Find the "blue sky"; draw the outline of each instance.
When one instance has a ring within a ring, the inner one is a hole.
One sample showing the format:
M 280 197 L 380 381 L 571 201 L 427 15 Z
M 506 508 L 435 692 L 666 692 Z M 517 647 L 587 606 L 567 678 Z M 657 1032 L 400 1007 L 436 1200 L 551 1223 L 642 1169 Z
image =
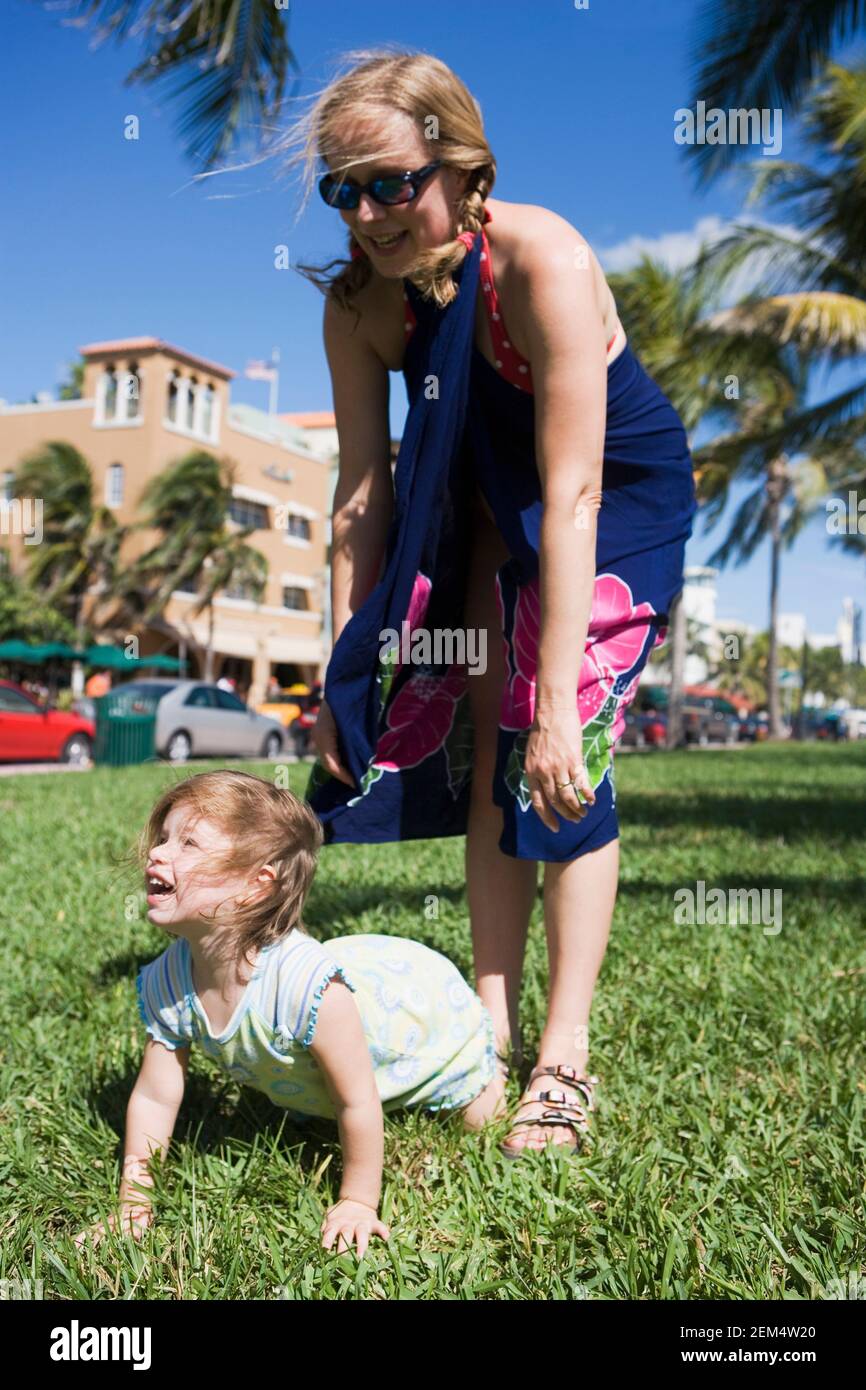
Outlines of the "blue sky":
M 13 402 L 55 387 L 82 343 L 144 334 L 161 337 L 242 372 L 247 359 L 265 357 L 275 345 L 281 352 L 280 410 L 330 409 L 330 384 L 321 338 L 322 297 L 297 272 L 273 269 L 273 246 L 286 242 L 292 262 L 325 262 L 344 248 L 340 218 L 315 196 L 298 222 L 299 183 L 278 178 L 274 165 L 194 184 L 176 127 L 178 109 L 154 88 L 124 87 L 123 79 L 141 56 L 136 40 L 92 46 L 92 31 L 62 25 L 61 14 L 25 0 L 6 0 L 0 107 L 6 199 L 1 229 L 3 342 L 0 352 L 0 397 Z M 572 0 L 502 0 L 472 5 L 453 0 L 411 6 L 396 0 L 291 0 L 290 39 L 302 69 L 300 100 L 321 86 L 344 50 L 389 41 L 432 52 L 452 66 L 479 100 L 499 169 L 495 196 L 510 201 L 541 204 L 563 215 L 588 239 L 608 270 L 627 263 L 636 248 L 681 257 L 706 229 L 719 227 L 742 212 L 744 176 L 733 173 L 699 194 L 690 164 L 673 138 L 675 109 L 688 104 L 696 0 L 618 0 L 577 11 Z M 811 631 L 832 632 L 845 594 L 864 600 L 864 565 L 831 550 L 820 518 L 783 558 L 781 609 L 805 613 Z M 769 558 L 765 545 L 748 565 L 721 572 L 718 614 L 766 625 Z M 237 377 L 232 398 L 266 408 L 268 386 Z M 688 563 L 702 564 L 724 532 L 703 537 L 700 526 L 689 547 Z M 392 379 L 392 428 L 398 434 L 406 408 L 401 377 Z M 793 121 L 784 126 L 783 158 L 802 156 Z M 123 119 L 131 113 L 140 119 L 140 140 L 123 139 Z

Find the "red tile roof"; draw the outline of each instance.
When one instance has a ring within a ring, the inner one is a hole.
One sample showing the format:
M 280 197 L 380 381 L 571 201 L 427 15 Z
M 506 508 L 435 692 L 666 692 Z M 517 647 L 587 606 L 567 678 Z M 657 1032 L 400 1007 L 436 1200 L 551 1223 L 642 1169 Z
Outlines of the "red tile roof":
M 139 353 L 151 351 L 160 351 L 213 374 L 229 380 L 237 375 L 233 370 L 157 338 L 149 337 L 140 337 L 92 343 L 78 348 L 80 355 L 85 358 L 108 354 L 125 353 Z
M 334 414 L 328 411 L 281 413 L 279 417 L 288 423 L 309 429 L 320 428 L 334 428 L 336 423 Z

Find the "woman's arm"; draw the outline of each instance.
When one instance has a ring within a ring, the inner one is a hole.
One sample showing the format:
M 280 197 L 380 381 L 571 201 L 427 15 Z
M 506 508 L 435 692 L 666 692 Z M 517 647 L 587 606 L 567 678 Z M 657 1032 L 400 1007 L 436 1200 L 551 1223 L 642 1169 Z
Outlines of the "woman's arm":
M 310 1049 L 320 1067 L 335 1110 L 343 1157 L 343 1174 L 338 1202 L 328 1210 L 322 1227 L 323 1243 L 327 1249 L 337 1239 L 339 1249 L 357 1239 L 359 1257 L 364 1253 L 371 1233 L 388 1238 L 390 1232 L 377 1217 L 384 1155 L 383 1113 L 360 1015 L 349 989 L 334 978 L 324 993 L 318 1011 L 315 1034 Z
M 363 334 L 363 324 L 327 298 L 324 313 L 324 340 L 331 377 L 339 450 L 339 470 L 332 511 L 331 593 L 333 636 L 335 643 L 348 619 L 359 609 L 377 582 L 393 512 L 394 501 L 390 459 L 389 372 Z
M 590 248 L 574 229 L 558 217 L 544 225 L 544 235 L 527 240 L 522 263 L 522 320 L 529 349 L 535 397 L 535 446 L 543 499 L 540 544 L 540 627 L 536 685 L 534 738 L 528 747 L 526 771 L 542 784 L 533 789 L 533 804 L 548 828 L 558 829 L 552 807 L 571 820 L 586 814 L 573 789 L 555 787 L 574 771 L 586 800 L 595 801 L 583 771 L 582 746 L 576 694 L 590 617 L 596 565 L 597 514 L 601 503 L 607 392 L 607 371 L 603 308 L 598 299 Z

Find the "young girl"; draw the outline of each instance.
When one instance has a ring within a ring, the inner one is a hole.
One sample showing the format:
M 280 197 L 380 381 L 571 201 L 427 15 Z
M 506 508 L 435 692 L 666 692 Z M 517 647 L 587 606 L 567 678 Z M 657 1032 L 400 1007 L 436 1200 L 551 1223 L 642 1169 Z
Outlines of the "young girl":
M 138 1237 L 151 1220 L 149 1158 L 168 1146 L 182 1099 L 191 1042 L 197 1042 L 229 1075 L 269 1096 L 278 1105 L 306 1115 L 336 1117 L 343 1153 L 343 1176 L 338 1203 L 329 1208 L 322 1225 L 323 1247 L 365 1252 L 371 1236 L 390 1234 L 377 1215 L 383 1159 L 383 1111 L 405 1106 L 462 1111 L 465 1127 L 477 1129 L 498 1110 L 504 1089 L 489 1013 L 447 958 L 412 940 L 371 934 L 334 939 L 323 946 L 306 934 L 300 919 L 323 837 L 319 820 L 303 801 L 256 776 L 229 769 L 195 775 L 167 789 L 154 807 L 137 852 L 146 874 L 148 917 L 175 941 L 137 976 L 139 1008 L 148 1035 L 141 1069 L 127 1108 L 120 1214 L 123 1227 Z M 106 1231 L 100 1222 L 90 1234 L 98 1240 Z

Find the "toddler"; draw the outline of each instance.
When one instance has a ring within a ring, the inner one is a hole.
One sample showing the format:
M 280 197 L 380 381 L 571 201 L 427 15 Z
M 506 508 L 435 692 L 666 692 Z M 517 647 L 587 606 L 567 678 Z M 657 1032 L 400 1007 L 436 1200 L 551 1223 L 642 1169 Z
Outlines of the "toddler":
M 323 838 L 320 822 L 306 803 L 252 774 L 228 769 L 197 774 L 168 788 L 154 807 L 137 852 L 146 877 L 148 918 L 174 940 L 158 958 L 141 969 L 137 982 L 139 1009 L 147 1034 L 142 1065 L 128 1104 L 119 1212 L 123 1228 L 138 1237 L 151 1221 L 149 1158 L 168 1146 L 182 1099 L 190 1048 L 194 1041 L 231 1077 L 266 1094 L 277 1105 L 305 1115 L 336 1118 L 343 1154 L 343 1177 L 338 1201 L 328 1209 L 322 1225 L 322 1245 L 364 1254 L 371 1237 L 390 1235 L 378 1216 L 383 1156 L 383 1112 L 406 1106 L 462 1112 L 464 1125 L 475 1130 L 497 1112 L 504 1093 L 504 1071 L 497 1065 L 492 1018 L 449 960 L 417 942 L 378 934 L 355 935 L 320 943 L 308 936 L 300 920 Z M 106 1232 L 101 1222 L 88 1235 L 97 1240 Z

